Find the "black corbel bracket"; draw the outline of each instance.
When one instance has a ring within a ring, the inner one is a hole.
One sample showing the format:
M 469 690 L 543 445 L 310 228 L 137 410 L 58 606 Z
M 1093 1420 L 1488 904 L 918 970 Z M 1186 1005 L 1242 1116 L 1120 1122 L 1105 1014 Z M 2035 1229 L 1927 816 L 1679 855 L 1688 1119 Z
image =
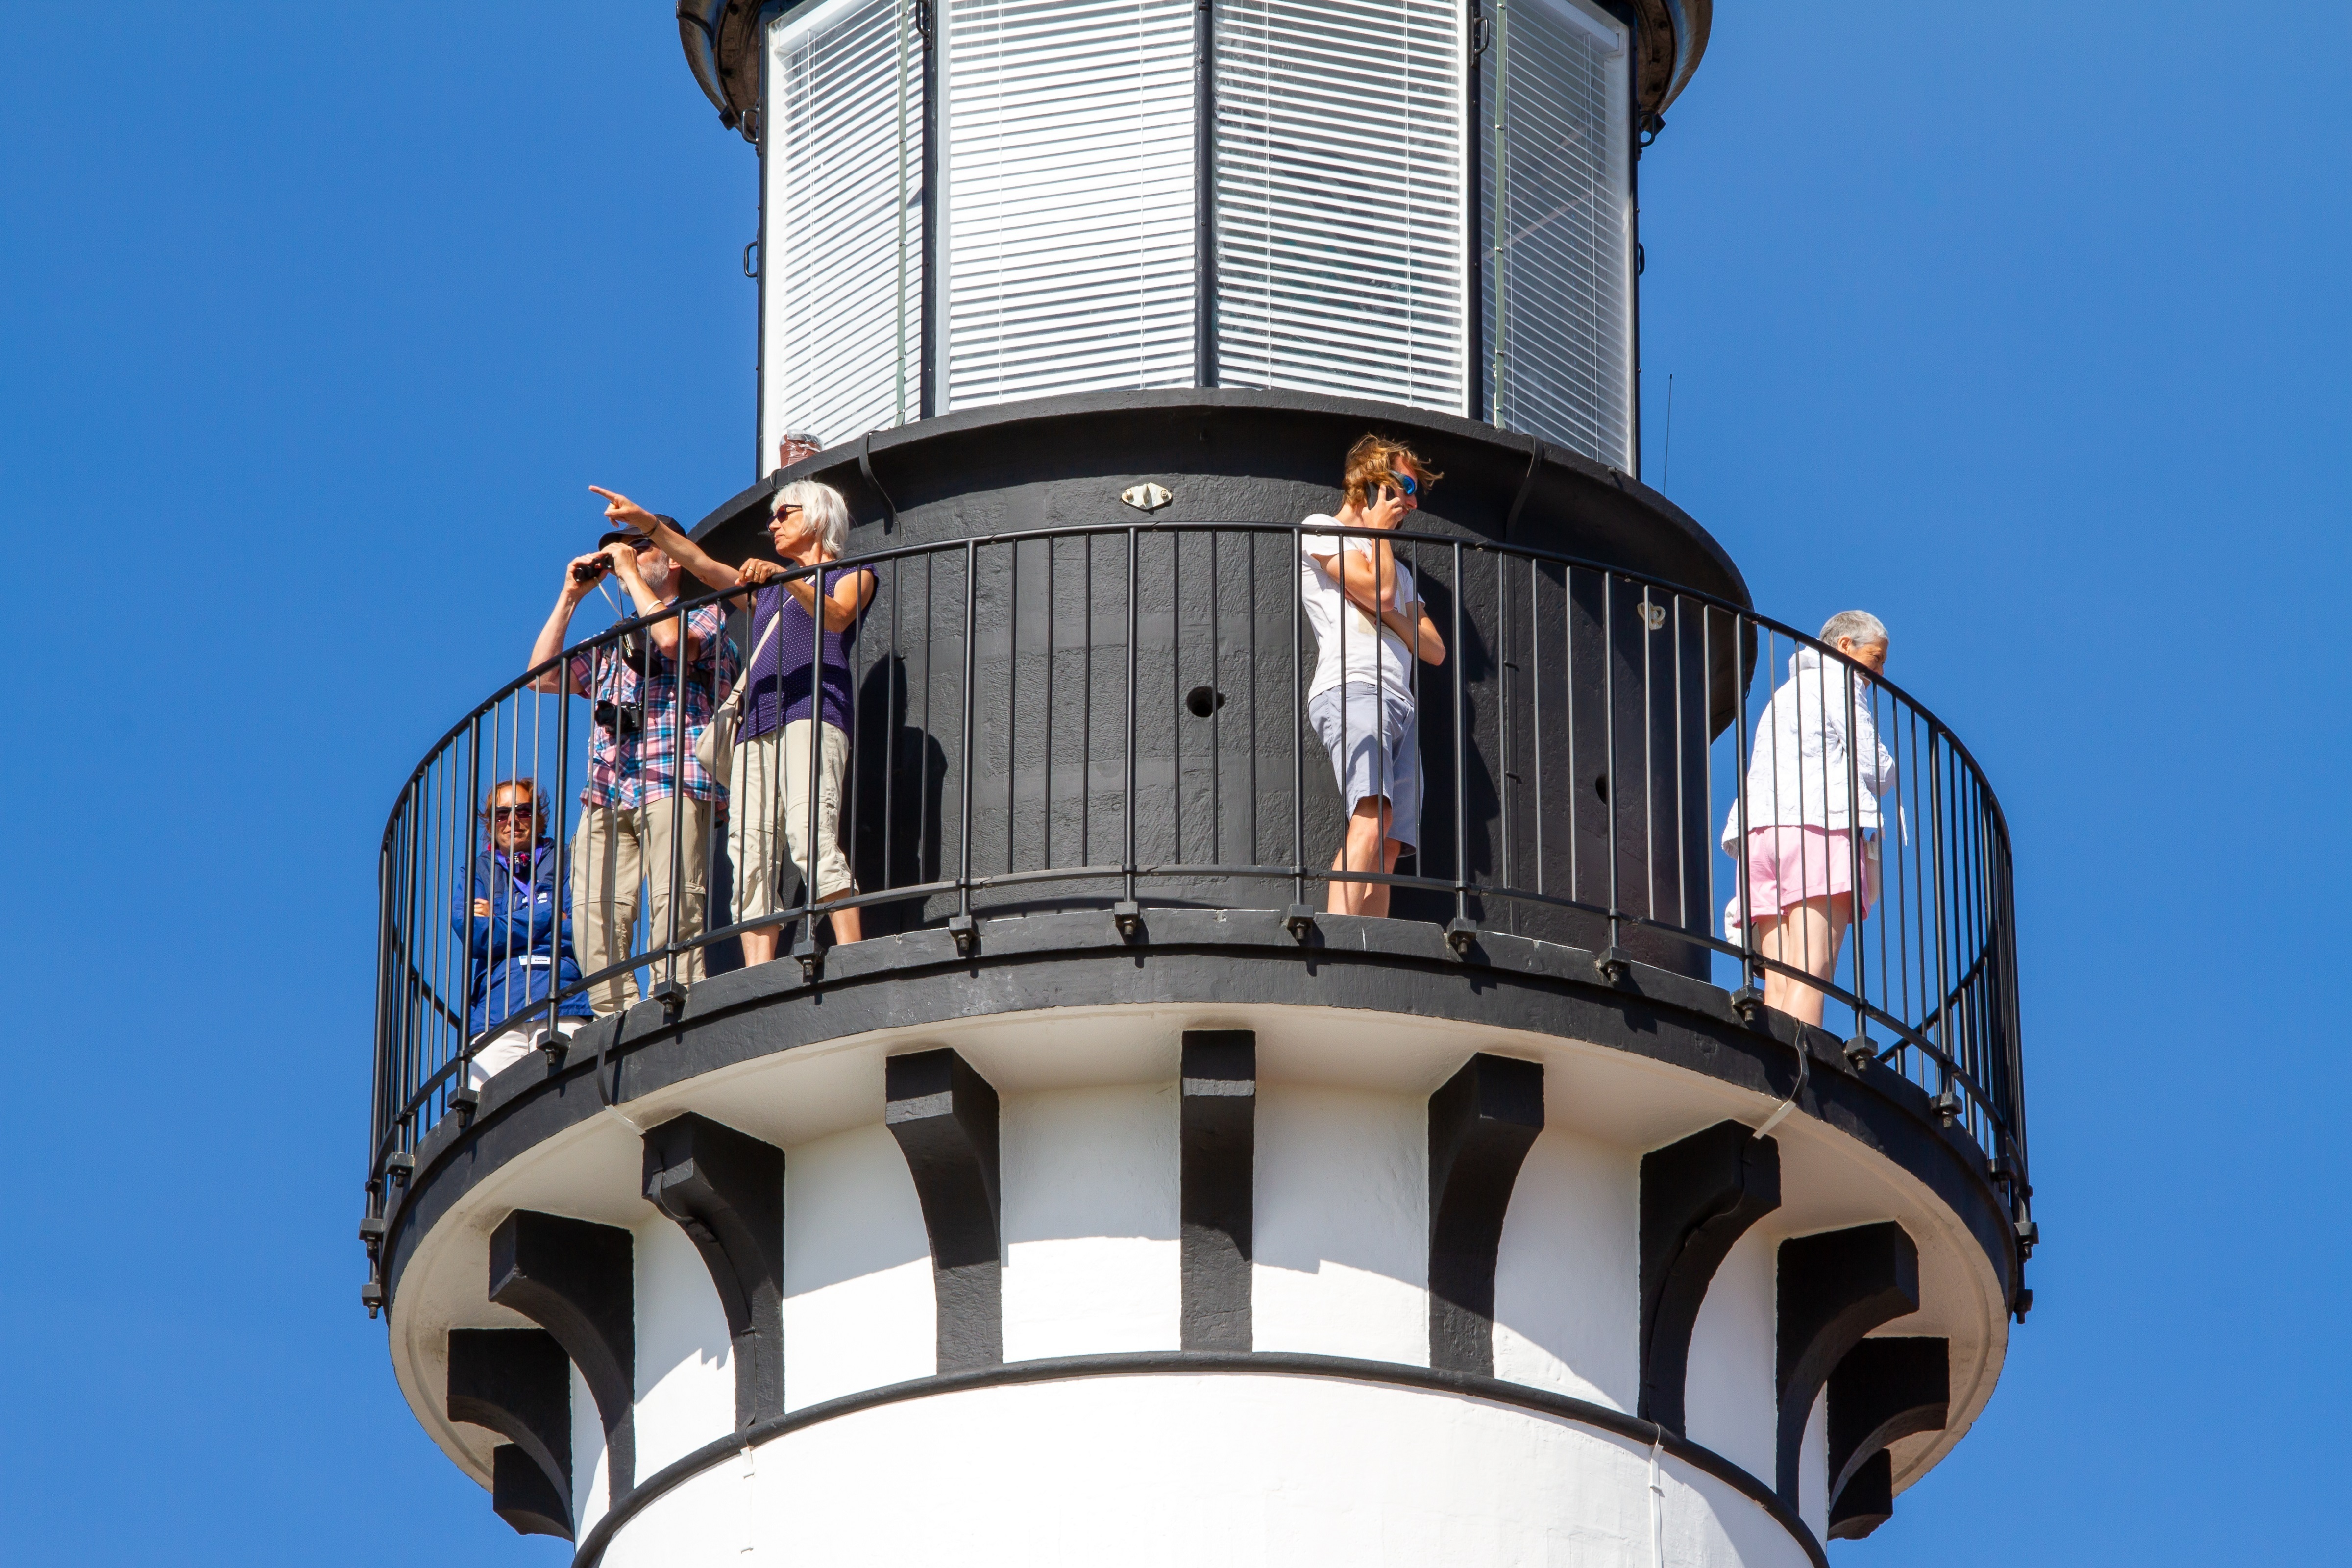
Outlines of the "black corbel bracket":
M 1891 1455 L 1883 1448 L 1859 1465 L 1854 1473 L 1829 1508 L 1827 1534 L 1833 1539 L 1862 1539 L 1890 1519 L 1893 1509 Z
M 1898 1224 L 1889 1221 L 1783 1241 L 1778 1256 L 1777 1383 L 1779 1391 L 1775 1489 L 1792 1510 L 1798 1506 L 1799 1459 L 1809 1414 L 1831 1373 L 1876 1326 L 1917 1310 L 1920 1303 L 1916 1247 Z
M 781 1314 L 784 1154 L 774 1146 L 692 1112 L 662 1123 L 644 1135 L 643 1189 L 646 1199 L 679 1226 L 699 1252 L 721 1301 L 732 1343 L 738 1427 L 783 1410 L 783 1370 Z
M 953 1049 L 942 1048 L 888 1058 L 886 1062 L 886 1125 L 902 1150 L 917 1191 L 931 1249 L 937 1308 L 937 1367 L 942 1373 L 1002 1364 L 1003 1353 L 998 1098 L 992 1087 Z
M 1733 1246 L 1757 1221 L 1781 1203 L 1778 1145 L 1738 1122 L 1726 1121 L 1644 1155 L 1640 1166 L 1641 1415 L 1678 1433 L 1685 1429 L 1686 1374 L 1692 1335 L 1711 1280 Z
M 551 1334 L 591 1388 L 605 1432 L 609 1493 L 616 1499 L 635 1483 L 633 1411 L 634 1391 L 634 1290 L 633 1237 L 623 1228 L 531 1211 L 512 1211 L 490 1236 L 488 1300 L 530 1319 Z
M 493 1510 L 520 1533 L 541 1533 L 572 1539 L 572 1490 L 571 1363 L 557 1340 L 542 1330 L 457 1329 L 448 1333 L 445 1407 L 449 1419 L 483 1426 L 509 1440 L 493 1450 L 492 1489 Z
M 558 1491 L 553 1482 L 517 1444 L 500 1444 L 494 1449 L 492 1458 L 492 1504 L 494 1511 L 518 1533 L 551 1535 L 568 1540 L 573 1539 L 570 1495 Z
M 1874 1459 L 1885 1460 L 1891 1444 L 1905 1437 L 1943 1429 L 1949 1418 L 1949 1342 L 1937 1337 L 1864 1338 L 1838 1364 L 1828 1382 L 1829 1494 L 1833 1517 L 1849 1490 L 1864 1514 L 1875 1508 L 1879 1517 L 1854 1533 L 1865 1534 L 1891 1510 L 1891 1468 L 1875 1490 L 1863 1477 Z M 1886 1508 L 1876 1508 L 1882 1491 Z
M 1427 1109 L 1429 1210 L 1430 1365 L 1435 1369 L 1492 1376 L 1496 1276 L 1500 1237 L 1515 1184 L 1525 1157 L 1545 1125 L 1542 1064 L 1480 1052 L 1430 1097 Z
M 1255 1073 L 1253 1031 L 1185 1031 L 1181 1037 L 1180 1156 L 1181 1212 L 1181 1347 L 1187 1351 L 1250 1351 L 1253 1347 L 1254 1174 Z

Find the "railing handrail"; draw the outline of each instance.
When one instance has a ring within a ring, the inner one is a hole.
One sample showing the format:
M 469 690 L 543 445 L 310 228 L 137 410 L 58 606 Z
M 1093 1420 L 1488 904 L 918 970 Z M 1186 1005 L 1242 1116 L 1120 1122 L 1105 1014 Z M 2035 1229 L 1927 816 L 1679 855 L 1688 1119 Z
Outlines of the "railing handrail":
M 550 658 L 520 671 L 453 724 L 425 752 L 397 792 L 382 838 L 388 930 L 383 934 L 380 964 L 397 964 L 402 979 L 397 983 L 426 999 L 465 1037 L 463 1047 L 404 1096 L 387 1075 L 393 1070 L 384 1054 L 386 1042 L 380 1037 L 374 1100 L 376 1125 L 371 1139 L 371 1191 L 377 1189 L 386 1163 L 405 1131 L 422 1137 L 415 1122 L 450 1084 L 452 1076 L 493 1028 L 477 1036 L 471 1027 L 471 998 L 459 998 L 454 1005 L 419 964 L 419 956 L 391 915 L 397 899 L 406 899 L 405 912 L 414 913 L 418 895 L 414 888 L 395 895 L 394 883 L 404 872 L 399 851 L 404 823 L 418 806 L 418 792 L 430 779 L 436 765 L 470 734 L 475 737 L 472 766 L 479 773 L 479 725 L 497 717 L 501 706 L 527 691 L 553 696 L 559 704 L 572 695 L 561 679 L 551 694 L 540 687 L 550 675 L 566 670 L 572 660 L 619 642 L 637 630 L 649 632 L 659 624 L 727 601 L 736 601 L 771 584 L 806 579 L 818 574 L 877 570 L 918 558 L 935 559 L 947 555 L 961 555 L 966 571 L 963 660 L 969 666 L 973 655 L 971 596 L 976 592 L 972 563 L 982 547 L 1013 546 L 1015 564 L 1020 559 L 1018 546 L 1037 542 L 1127 538 L 1130 545 L 1130 589 L 1126 599 L 1129 626 L 1126 642 L 1131 666 L 1136 596 L 1131 587 L 1135 542 L 1142 538 L 1207 534 L 1297 537 L 1308 533 L 1382 540 L 1393 544 L 1450 552 L 1455 565 L 1449 590 L 1454 606 L 1452 646 L 1454 651 L 1456 774 L 1463 763 L 1464 738 L 1460 731 L 1464 584 L 1467 581 L 1462 564 L 1465 552 L 1508 558 L 1562 569 L 1566 573 L 1599 574 L 1606 584 L 1610 580 L 1641 589 L 1643 617 L 1647 622 L 1653 592 L 1695 606 L 1703 614 L 1729 616 L 1733 629 L 1727 651 L 1732 669 L 1732 697 L 1738 705 L 1718 727 L 1713 710 L 1717 700 L 1711 672 L 1706 688 L 1707 710 L 1700 714 L 1703 748 L 1730 727 L 1743 728 L 1754 718 L 1748 710 L 1747 688 L 1761 672 L 1768 694 L 1780 689 L 1780 672 L 1765 668 L 1765 657 L 1757 645 L 1757 633 L 1787 639 L 1794 648 L 1810 651 L 1847 671 L 1849 719 L 1857 682 L 1881 692 L 1911 726 L 1912 756 L 1916 761 L 1924 737 L 1929 774 L 1939 791 L 1948 782 L 1937 775 L 1948 765 L 1965 777 L 1968 806 L 1982 815 L 1970 837 L 1982 837 L 1998 851 L 1991 858 L 1974 868 L 1979 878 L 1990 875 L 1992 886 L 1964 889 L 1957 885 L 1959 862 L 1953 861 L 1956 901 L 1964 890 L 1976 898 L 1962 915 L 1958 901 L 1953 905 L 1953 931 L 1947 932 L 1939 881 L 1935 941 L 1940 965 L 1947 943 L 1955 938 L 1974 951 L 1957 954 L 1960 974 L 1948 984 L 1933 987 L 1942 993 L 1927 1006 L 1927 953 L 1921 950 L 1922 1005 L 1915 1021 L 1897 1016 L 1862 994 L 1847 989 L 1834 976 L 1804 976 L 1803 983 L 1853 1010 L 1860 1045 L 1863 1020 L 1875 1021 L 1893 1032 L 1895 1038 L 1880 1058 L 1891 1058 L 1902 1049 L 1916 1049 L 1934 1062 L 1948 1092 L 1956 1082 L 1982 1116 L 2001 1153 L 2013 1163 L 2018 1194 L 2030 1190 L 2025 1184 L 2024 1095 L 2015 1013 L 2015 937 L 2010 832 L 2002 806 L 1972 752 L 1928 707 L 1905 689 L 1840 652 L 1817 637 L 1757 612 L 1752 606 L 1631 568 L 1553 549 L 1464 535 L 1440 534 L 1417 530 L 1310 526 L 1304 522 L 1152 521 L 1060 525 L 905 543 L 808 566 L 787 566 L 767 583 L 683 595 L 652 613 L 631 615 L 566 647 Z M 660 963 L 683 950 L 698 948 L 772 922 L 776 918 L 799 919 L 811 914 L 821 901 L 826 909 L 856 907 L 957 891 L 967 910 L 972 892 L 1020 882 L 1124 875 L 1132 898 L 1132 886 L 1138 876 L 1208 875 L 1296 879 L 1303 876 L 1364 881 L 1453 893 L 1458 910 L 1473 890 L 1485 900 L 1501 899 L 1607 916 L 1612 931 L 1620 921 L 1671 934 L 1675 940 L 1733 958 L 1747 973 L 1776 972 L 1795 977 L 1801 972 L 1757 949 L 1752 934 L 1745 945 L 1725 940 L 1715 932 L 1711 921 L 1692 926 L 1685 900 L 1679 922 L 1659 920 L 1654 880 L 1660 870 L 1654 844 L 1649 851 L 1646 871 L 1652 881 L 1649 915 L 1620 909 L 1613 881 L 1621 851 L 1613 847 L 1617 805 L 1613 798 L 1606 812 L 1612 837 L 1610 873 L 1613 878 L 1607 910 L 1575 897 L 1515 886 L 1509 879 L 1480 882 L 1468 881 L 1467 859 L 1458 842 L 1451 879 L 1368 871 L 1324 872 L 1295 864 L 1232 865 L 1215 858 L 1222 855 L 1222 841 L 1208 863 L 1189 864 L 1179 843 L 1173 861 L 1139 864 L 1131 842 L 1118 865 L 1048 866 L 1034 870 L 975 876 L 967 864 L 939 879 L 866 891 L 849 898 L 822 899 L 812 881 L 803 904 L 784 915 L 737 921 L 711 929 L 708 924 L 688 939 L 648 946 L 622 961 L 563 985 L 559 968 L 551 967 L 546 1002 L 531 1001 L 531 1009 L 546 1005 L 551 1017 L 557 1003 L 587 990 L 616 973 Z M 1997 1086 L 1985 1081 L 1982 1073 L 1927 1036 L 1936 1028 L 1948 1028 L 1956 1011 L 1972 1011 L 1987 1005 L 1984 999 L 1990 987 L 1991 1005 L 2000 1015 L 1989 1026 L 1998 1029 L 2007 1059 L 1985 1064 L 2002 1080 Z M 1126 813 L 1126 830 L 1131 841 L 1134 830 L 1133 789 L 1137 760 L 1131 741 L 1134 715 L 1129 714 L 1129 753 L 1124 774 L 1130 799 Z M 1960 833 L 1938 818 L 1934 829 L 1937 875 L 1942 877 L 1947 851 L 1960 853 L 1961 840 L 1943 841 L 1948 832 Z M 411 862 L 438 852 L 446 868 L 452 844 L 429 840 L 410 843 L 405 859 Z M 1747 773 L 1755 764 L 1751 755 L 1732 785 L 1746 823 Z M 1454 794 L 1457 841 L 1463 830 L 1467 809 L 1459 777 Z M 970 758 L 962 762 L 964 812 L 971 811 Z M 967 820 L 957 834 L 961 854 L 969 861 L 971 843 L 970 823 Z M 1087 612 L 1086 647 L 1089 656 L 1097 644 L 1091 610 Z M 682 721 L 674 739 L 681 758 L 689 742 L 688 728 Z M 819 711 L 819 682 L 812 670 L 810 693 L 811 713 Z M 389 976 L 379 975 L 378 1016 L 380 1027 L 386 1019 L 384 997 L 380 994 Z M 1682 845 L 1675 847 L 1676 874 L 1685 874 Z M 1744 843 L 1734 876 L 1747 878 Z M 1610 775 L 1618 765 L 1613 739 L 1609 742 Z M 967 712 L 961 742 L 969 751 L 971 721 Z M 446 781 L 439 787 L 444 816 L 448 812 Z M 467 839 L 467 864 L 479 847 L 470 836 Z M 924 614 L 934 617 L 940 612 L 927 595 Z M 1855 959 L 1855 986 L 1863 986 L 1861 957 Z M 388 1089 L 400 1100 L 397 1110 L 383 1102 Z M 1918 876 L 1922 856 L 1915 855 L 1910 878 Z M 1129 670 L 1129 702 L 1131 709 L 1135 675 Z M 1914 783 L 1915 800 L 1931 803 L 1918 793 L 1926 783 Z M 1614 697 L 1603 701 L 1614 723 Z M 751 678 L 748 666 L 737 675 L 738 682 Z M 1612 603 L 1615 590 L 1604 590 L 1603 604 Z M 1681 681 L 1679 644 L 1676 652 L 1676 681 Z M 1497 614 L 1507 618 L 1514 612 L 1498 605 Z M 1294 649 L 1291 657 L 1303 660 L 1311 655 Z M 567 804 L 558 801 L 558 826 Z M 1082 765 L 1089 773 L 1094 765 L 1090 755 Z M 1701 810 L 1710 814 L 1714 808 L 1711 797 Z M 969 669 L 963 689 L 969 707 Z M 1428 865 L 1426 855 L 1416 863 L 1417 870 Z M 1644 653 L 1645 701 L 1649 677 Z M 1877 698 L 1871 699 L 1874 725 Z M 1255 546 L 1250 556 L 1254 572 L 1256 564 Z M 1012 797 L 1005 798 L 1009 824 Z M 1571 804 L 1570 834 L 1576 829 Z M 1915 898 L 1921 890 L 1905 884 Z M 1652 632 L 1663 623 L 1648 621 Z M 1538 883 L 1542 879 L 1539 848 Z M 1050 837 L 1045 859 L 1052 861 Z M 1857 949 L 1867 940 L 1857 934 Z M 1748 755 L 1737 748 L 1734 758 Z M 1720 656 L 1709 652 L 1710 664 Z M 1017 622 L 1012 637 L 1018 642 Z M 1915 955 L 1905 952 L 1906 965 Z M 926 681 L 930 675 L 927 654 Z M 1645 779 L 1652 765 L 1645 761 Z

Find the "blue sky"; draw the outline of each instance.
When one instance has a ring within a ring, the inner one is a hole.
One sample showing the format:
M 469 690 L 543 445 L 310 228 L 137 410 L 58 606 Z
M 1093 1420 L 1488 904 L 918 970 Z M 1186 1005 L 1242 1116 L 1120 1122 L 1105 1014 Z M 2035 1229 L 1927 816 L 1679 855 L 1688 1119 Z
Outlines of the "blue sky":
M 562 1563 L 558 1543 L 514 1538 L 413 1425 L 356 1295 L 375 842 L 397 783 L 444 726 L 512 670 L 545 612 L 593 479 L 693 516 L 748 481 L 751 446 L 753 161 L 692 87 L 665 5 L 326 6 L 247 2 L 122 9 L 13 5 L 0 13 L 0 477 L 21 530 L 9 643 L 19 710 L 0 769 L 16 828 L 0 934 L 16 979 L 0 1122 L 0 1512 L 12 1563 Z M 1661 478 L 1666 374 L 1675 377 L 1670 491 L 1734 552 L 1765 612 L 1802 626 L 1859 603 L 1892 625 L 1895 676 L 1955 725 L 2002 793 L 2016 842 L 2038 1215 L 2037 1306 L 1979 1429 L 1850 1563 L 2307 1562 L 2336 1558 L 2350 1364 L 2343 1116 L 2348 668 L 2340 602 L 2347 441 L 2347 11 L 2285 5 L 2252 22 L 2184 5 L 1784 7 L 1728 0 L 1701 73 L 1643 165 L 1647 470 Z

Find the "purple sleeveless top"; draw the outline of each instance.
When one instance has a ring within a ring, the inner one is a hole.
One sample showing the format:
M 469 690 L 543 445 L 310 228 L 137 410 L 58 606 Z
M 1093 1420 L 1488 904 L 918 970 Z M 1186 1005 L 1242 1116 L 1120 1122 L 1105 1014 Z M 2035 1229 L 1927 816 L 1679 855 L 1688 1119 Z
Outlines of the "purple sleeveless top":
M 750 647 L 757 647 L 771 621 L 781 616 L 781 623 L 745 678 L 749 682 L 739 738 L 747 742 L 811 715 L 812 662 L 821 667 L 821 720 L 848 733 L 855 702 L 847 650 L 857 628 L 818 634 L 817 623 L 781 583 L 756 590 Z M 855 573 L 827 571 L 823 576 L 823 593 L 829 595 L 840 581 Z M 812 659 L 812 638 L 817 642 L 815 661 Z

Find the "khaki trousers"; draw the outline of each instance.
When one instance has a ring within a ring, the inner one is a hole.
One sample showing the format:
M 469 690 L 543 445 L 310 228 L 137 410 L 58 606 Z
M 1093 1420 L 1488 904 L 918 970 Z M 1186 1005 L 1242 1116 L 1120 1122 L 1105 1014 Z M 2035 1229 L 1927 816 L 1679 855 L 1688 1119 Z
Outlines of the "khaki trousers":
M 730 850 L 738 879 L 737 921 L 750 921 L 780 916 L 786 906 L 776 889 L 780 841 L 805 879 L 809 863 L 810 731 L 821 731 L 817 775 L 817 857 L 814 880 L 819 900 L 854 889 L 854 876 L 840 841 L 841 800 L 849 747 L 848 736 L 835 725 L 800 720 L 737 746 L 732 759 Z
M 583 974 L 590 974 L 641 952 L 698 938 L 705 929 L 710 803 L 673 795 L 633 809 L 583 805 L 572 842 L 572 911 L 575 954 Z M 633 968 L 594 983 L 585 994 L 599 1015 L 622 1011 L 641 998 Z M 689 984 L 704 975 L 704 952 L 698 945 L 677 956 L 675 976 Z M 635 932 L 641 887 L 651 884 L 645 935 Z M 666 971 L 662 963 L 652 965 L 657 981 Z M 675 898 L 672 884 L 674 860 L 678 873 Z M 670 924 L 675 907 L 675 937 Z

